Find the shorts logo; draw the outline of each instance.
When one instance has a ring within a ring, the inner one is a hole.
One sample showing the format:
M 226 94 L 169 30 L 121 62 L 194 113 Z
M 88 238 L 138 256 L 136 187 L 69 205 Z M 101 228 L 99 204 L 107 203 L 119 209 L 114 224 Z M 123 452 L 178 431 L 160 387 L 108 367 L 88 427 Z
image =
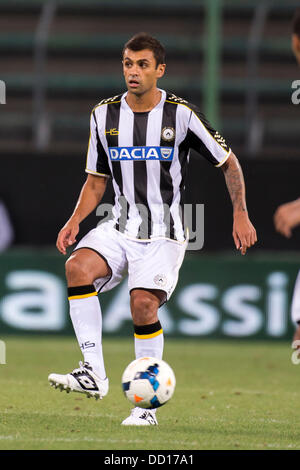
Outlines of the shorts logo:
M 170 147 L 150 147 L 144 146 L 142 147 L 109 147 L 109 156 L 111 161 L 131 161 L 164 160 L 170 161 L 173 159 L 174 149 Z
M 160 287 L 164 287 L 166 285 L 167 281 L 167 280 L 166 276 L 162 274 L 159 274 L 154 277 L 154 283 Z
M 165 127 L 162 129 L 161 138 L 165 141 L 169 142 L 173 140 L 174 140 L 175 136 L 175 132 L 174 128 L 170 127 Z

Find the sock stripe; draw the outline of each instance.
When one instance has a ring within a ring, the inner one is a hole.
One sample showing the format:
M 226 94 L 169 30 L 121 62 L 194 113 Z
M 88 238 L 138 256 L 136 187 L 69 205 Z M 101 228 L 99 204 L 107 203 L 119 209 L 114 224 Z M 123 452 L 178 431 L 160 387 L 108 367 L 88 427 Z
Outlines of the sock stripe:
M 152 338 L 159 335 L 163 333 L 162 327 L 160 323 L 160 321 L 154 322 L 156 323 L 145 325 L 134 325 L 134 336 L 137 338 L 141 339 L 145 339 Z
M 136 333 L 134 333 L 134 337 L 140 339 L 148 339 L 153 338 L 163 333 L 163 329 L 160 329 L 160 330 L 154 333 L 148 334 L 140 335 Z
M 70 296 L 69 295 L 68 300 L 81 299 L 87 298 L 89 297 L 96 296 L 98 295 L 96 291 L 95 292 L 88 294 L 80 295 L 76 295 Z
M 77 299 L 84 298 L 92 296 L 97 295 L 94 285 L 90 284 L 92 285 L 86 285 L 73 287 L 69 287 L 68 290 L 68 298 L 69 300 L 73 299 Z

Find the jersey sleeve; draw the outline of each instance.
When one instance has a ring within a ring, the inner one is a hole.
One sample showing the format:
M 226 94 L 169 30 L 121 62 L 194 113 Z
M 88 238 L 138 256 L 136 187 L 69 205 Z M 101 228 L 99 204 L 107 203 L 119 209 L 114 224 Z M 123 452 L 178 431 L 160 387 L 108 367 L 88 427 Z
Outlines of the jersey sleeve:
M 187 135 L 189 146 L 198 152 L 211 163 L 217 167 L 222 166 L 230 155 L 231 151 L 225 140 L 211 125 L 200 111 L 195 107 L 191 107 L 191 112 Z
M 108 177 L 111 176 L 111 173 L 106 153 L 100 139 L 96 121 L 95 110 L 93 110 L 91 114 L 90 123 L 90 135 L 88 147 L 86 163 L 86 167 L 85 172 L 96 175 Z

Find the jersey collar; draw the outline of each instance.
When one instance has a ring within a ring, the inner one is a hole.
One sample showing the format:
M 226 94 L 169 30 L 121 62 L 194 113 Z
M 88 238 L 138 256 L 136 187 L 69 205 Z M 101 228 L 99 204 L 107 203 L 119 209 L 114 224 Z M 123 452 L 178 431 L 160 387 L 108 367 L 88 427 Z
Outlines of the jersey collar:
M 148 112 L 151 113 L 156 112 L 162 108 L 166 99 L 166 91 L 159 88 L 158 89 L 161 93 L 161 99 L 159 103 L 150 111 Z M 127 104 L 126 97 L 128 92 L 126 92 L 122 95 L 121 100 L 121 105 L 123 109 L 132 114 L 133 112 L 129 105 Z

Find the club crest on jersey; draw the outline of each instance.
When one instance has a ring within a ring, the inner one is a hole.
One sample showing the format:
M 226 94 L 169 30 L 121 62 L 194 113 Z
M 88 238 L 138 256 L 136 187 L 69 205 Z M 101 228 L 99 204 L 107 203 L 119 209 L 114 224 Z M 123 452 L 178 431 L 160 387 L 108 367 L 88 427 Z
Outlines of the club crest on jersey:
M 174 140 L 175 136 L 175 132 L 174 128 L 170 127 L 165 127 L 162 129 L 161 138 L 164 140 L 168 142 Z
M 146 161 L 151 160 L 164 161 L 170 161 L 173 159 L 174 149 L 170 147 L 146 146 L 139 147 L 108 147 L 111 162 L 112 161 Z

